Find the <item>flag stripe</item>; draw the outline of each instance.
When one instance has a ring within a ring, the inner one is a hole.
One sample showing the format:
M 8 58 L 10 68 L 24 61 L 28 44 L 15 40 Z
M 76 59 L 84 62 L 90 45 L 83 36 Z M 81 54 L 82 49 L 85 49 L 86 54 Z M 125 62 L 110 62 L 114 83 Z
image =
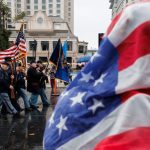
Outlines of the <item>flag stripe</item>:
M 0 62 L 3 62 L 4 61 L 6 57 L 10 57 L 13 58 L 17 56 L 18 54 L 19 56 L 19 51 L 16 45 L 13 45 L 13 46 L 6 50 L 0 52 Z
M 150 140 L 150 136 L 149 138 L 150 132 L 150 127 L 140 127 L 142 128 L 138 128 L 131 130 L 127 131 L 118 135 L 112 136 L 107 138 L 101 142 L 96 147 L 94 150 L 130 150 L 128 149 L 137 150 L 146 150 L 150 149 L 150 144 L 149 146 Z
M 116 24 L 112 31 L 108 36 L 108 37 L 115 47 L 117 47 L 132 33 L 137 27 L 146 22 L 149 21 L 150 15 L 150 13 L 146 13 L 150 11 L 150 3 L 145 3 L 147 4 L 140 3 L 142 4 L 137 3 L 137 4 L 132 5 L 124 10 L 124 12 L 121 16 L 119 20 Z M 139 10 L 140 8 L 140 12 Z
M 120 57 L 119 58 L 119 71 L 120 71 L 127 68 L 133 64 L 137 59 L 145 55 L 149 54 L 149 49 L 150 37 L 149 39 L 150 31 L 150 21 L 142 24 L 134 31 L 128 37 L 125 41 L 118 46 L 118 52 Z
M 148 88 L 150 84 L 150 76 L 149 65 L 147 64 L 150 64 L 150 54 L 145 56 L 144 56 L 138 59 L 137 60 L 135 63 L 126 69 L 122 71 L 119 72 L 118 77 L 118 82 L 115 90 L 117 94 L 118 94 L 128 91 L 137 89 Z
M 108 136 L 110 136 L 122 133 L 129 130 L 140 127 L 149 127 L 150 125 L 150 117 L 146 117 L 150 115 L 150 96 L 145 94 L 137 94 L 137 95 L 130 97 L 126 102 L 121 105 L 111 113 L 107 116 L 100 122 L 94 127 L 83 134 L 80 135 L 66 143 L 56 150 L 64 150 L 62 149 L 69 150 L 73 148 L 75 149 L 73 150 L 89 150 L 93 149 L 96 145 L 98 143 L 104 139 Z M 133 109 L 133 106 L 135 108 L 137 109 Z M 143 109 L 144 107 L 144 111 L 143 113 Z M 132 123 L 131 121 L 132 119 Z
M 116 16 L 115 17 L 112 21 L 108 28 L 106 33 L 105 36 L 109 35 L 118 21 L 120 19 L 122 12 L 120 13 Z

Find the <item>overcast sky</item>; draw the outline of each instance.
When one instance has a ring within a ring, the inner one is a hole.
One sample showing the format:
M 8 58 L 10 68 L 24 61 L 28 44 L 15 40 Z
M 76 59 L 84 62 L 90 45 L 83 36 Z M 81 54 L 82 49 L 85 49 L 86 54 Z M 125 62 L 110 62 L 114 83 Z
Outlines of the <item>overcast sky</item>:
M 75 31 L 75 35 L 78 36 L 79 40 L 82 41 L 84 40 L 85 41 L 89 43 L 88 45 L 89 49 L 92 48 L 97 48 L 98 44 L 98 33 L 105 32 L 107 28 L 110 23 L 111 19 L 111 11 L 109 8 L 110 5 L 109 0 L 74 0 L 75 6 Z

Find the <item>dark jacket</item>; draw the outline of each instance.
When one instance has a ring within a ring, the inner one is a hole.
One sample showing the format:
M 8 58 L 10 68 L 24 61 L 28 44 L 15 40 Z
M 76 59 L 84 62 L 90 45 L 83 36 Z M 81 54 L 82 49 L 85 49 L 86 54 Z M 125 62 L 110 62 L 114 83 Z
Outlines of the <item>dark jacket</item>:
M 42 75 L 40 79 L 40 87 L 45 89 L 46 87 L 46 83 L 45 85 L 46 81 L 48 84 L 48 78 L 45 74 L 41 72 Z
M 26 88 L 25 84 L 25 80 L 24 77 L 25 79 L 25 74 L 23 72 L 19 72 L 18 74 L 17 72 L 16 79 L 16 88 L 17 90 L 21 88 L 25 89 Z
M 40 85 L 40 80 L 42 76 L 42 73 L 39 72 L 35 69 L 37 68 L 30 67 L 27 72 L 27 90 L 32 93 L 37 93 L 38 89 L 39 91 Z
M 9 76 L 7 71 L 4 71 L 0 66 L 0 93 L 8 93 L 9 92 L 10 80 L 10 76 Z

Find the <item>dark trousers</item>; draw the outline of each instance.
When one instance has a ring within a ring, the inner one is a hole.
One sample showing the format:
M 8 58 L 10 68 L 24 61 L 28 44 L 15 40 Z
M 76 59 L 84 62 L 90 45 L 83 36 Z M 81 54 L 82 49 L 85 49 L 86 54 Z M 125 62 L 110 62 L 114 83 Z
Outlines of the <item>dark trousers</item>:
M 17 103 L 16 99 L 11 99 L 10 96 L 9 94 L 9 96 L 11 103 L 15 109 L 19 112 L 21 109 L 18 103 Z M 3 102 L 2 105 L 1 114 L 3 114 L 4 115 L 8 113 L 6 106 Z

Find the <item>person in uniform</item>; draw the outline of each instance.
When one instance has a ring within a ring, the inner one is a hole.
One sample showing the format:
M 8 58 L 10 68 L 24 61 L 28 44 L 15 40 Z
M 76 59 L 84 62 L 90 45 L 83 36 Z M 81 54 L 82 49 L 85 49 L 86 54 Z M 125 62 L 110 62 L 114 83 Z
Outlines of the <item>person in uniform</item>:
M 1 84 L 0 89 L 0 105 L 2 104 L 6 107 L 7 111 L 6 113 L 6 111 L 2 112 L 2 115 L 6 115 L 7 113 L 8 111 L 9 113 L 14 115 L 14 117 L 18 117 L 19 115 L 18 111 L 15 109 L 10 100 L 9 93 L 10 90 L 14 90 L 14 88 L 11 84 L 11 82 L 8 72 L 7 73 L 9 66 L 9 65 L 6 61 L 2 63 L 0 67 L 0 86 Z
M 40 81 L 43 75 L 43 73 L 42 73 L 38 70 L 37 65 L 35 61 L 31 61 L 30 66 L 27 72 L 27 89 L 30 93 L 31 91 L 30 103 L 32 108 L 35 109 L 39 106 L 37 106 L 38 97 L 40 94 L 43 104 L 43 105 L 48 106 L 49 104 L 45 93 L 43 96 L 43 92 L 40 87 L 41 85 L 40 86 Z

